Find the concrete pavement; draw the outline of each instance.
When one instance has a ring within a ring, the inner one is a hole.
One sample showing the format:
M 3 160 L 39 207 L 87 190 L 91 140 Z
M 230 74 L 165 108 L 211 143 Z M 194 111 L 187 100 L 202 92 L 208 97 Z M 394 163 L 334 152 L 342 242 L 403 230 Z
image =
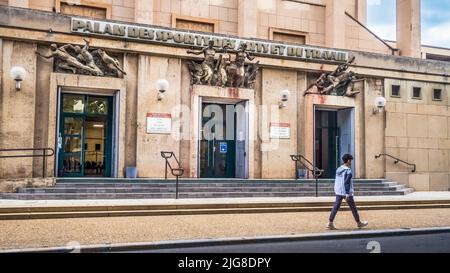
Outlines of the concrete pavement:
M 292 198 L 286 197 L 288 198 L 224 198 L 202 199 L 181 199 L 177 200 L 173 199 L 153 199 L 131 200 L 6 200 L 0 199 L 0 208 L 15 207 L 34 207 L 57 206 L 81 206 L 126 205 L 173 205 L 196 204 L 219 204 L 266 203 L 300 203 L 323 202 L 333 202 L 335 197 L 304 197 Z M 357 201 L 375 202 L 392 201 L 428 201 L 432 200 L 439 201 L 447 200 L 450 201 L 450 191 L 448 192 L 415 192 L 408 195 L 400 196 L 369 196 L 355 197 Z
M 187 240 L 217 239 L 238 237 L 273 236 L 286 236 L 316 233 L 329 233 L 326 227 L 329 211 L 310 212 L 235 214 L 187 215 L 178 215 L 127 217 L 77 218 L 59 219 L 11 220 L 2 220 L 0 226 L 0 249 L 36 248 L 43 247 L 60 247 L 75 243 L 81 245 L 95 245 Z M 440 227 L 450 227 L 450 209 L 411 209 L 409 210 L 369 210 L 360 212 L 362 219 L 370 221 L 369 230 Z M 360 232 L 356 229 L 352 214 L 348 211 L 343 211 L 338 214 L 335 224 L 340 229 L 335 232 Z
M 229 214 L 244 213 L 275 213 L 321 211 L 328 211 L 333 203 L 334 197 L 303 197 L 301 198 L 238 198 L 216 199 L 181 199 L 177 200 L 171 199 L 131 200 L 58 200 L 30 201 L 0 200 L 0 220 L 29 219 L 72 218 L 101 217 L 142 216 L 173 215 Z M 361 210 L 429 209 L 434 208 L 450 208 L 450 192 L 425 192 L 402 196 L 386 196 L 360 197 L 356 198 L 358 206 Z M 349 209 L 344 205 L 343 210 Z

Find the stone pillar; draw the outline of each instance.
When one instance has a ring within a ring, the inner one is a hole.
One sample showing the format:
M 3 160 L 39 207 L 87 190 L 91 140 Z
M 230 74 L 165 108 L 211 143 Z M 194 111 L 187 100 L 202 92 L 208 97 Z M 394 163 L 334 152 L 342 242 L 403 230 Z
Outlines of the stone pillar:
M 421 58 L 421 23 L 420 0 L 397 0 L 397 46 L 400 50 L 400 55 L 410 57 Z
M 135 21 L 136 23 L 147 24 L 153 24 L 153 0 L 135 0 Z
M 1 71 L 2 81 L 0 89 L 0 102 L 1 106 L 0 119 L 0 147 L 4 149 L 25 148 L 34 148 L 35 111 L 36 93 L 36 62 L 37 58 L 34 52 L 38 49 L 36 44 L 14 41 L 2 41 L 2 64 Z M 12 158 L 7 160 L 3 160 L 1 173 L 3 178 L 28 178 L 32 177 L 33 169 L 33 158 Z M 14 79 L 9 75 L 11 68 L 15 66 L 22 66 L 26 71 L 26 76 L 22 83 L 22 89 L 16 92 Z
M 365 25 L 367 24 L 367 0 L 355 0 L 356 2 L 356 17 L 358 20 L 360 22 Z
M 345 7 L 340 1 L 328 0 L 326 2 L 326 46 L 334 48 L 345 48 Z
M 8 3 L 9 6 L 23 8 L 29 8 L 29 0 L 9 0 Z
M 257 37 L 258 19 L 257 15 L 258 13 L 257 4 L 257 0 L 239 0 L 238 7 L 238 35 L 242 37 L 255 38 Z

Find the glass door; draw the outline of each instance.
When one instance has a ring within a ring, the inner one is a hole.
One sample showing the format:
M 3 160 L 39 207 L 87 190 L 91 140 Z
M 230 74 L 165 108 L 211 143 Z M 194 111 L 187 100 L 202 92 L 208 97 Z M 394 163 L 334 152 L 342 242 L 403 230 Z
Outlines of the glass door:
M 60 117 L 59 147 L 59 171 L 58 175 L 62 177 L 79 177 L 90 176 L 111 177 L 112 139 L 112 98 L 95 96 L 71 94 L 62 94 Z
M 83 155 L 84 126 L 85 120 L 84 113 L 85 103 L 84 96 L 76 95 L 68 95 L 64 94 L 62 100 L 61 123 L 59 135 L 61 145 L 59 148 L 59 156 L 60 176 L 83 176 L 84 172 L 83 164 L 84 160 Z
M 227 139 L 227 122 L 235 122 L 232 120 L 227 120 L 226 109 L 226 105 L 208 104 L 204 104 L 202 114 L 202 126 L 200 146 L 200 178 L 235 178 L 236 142 L 234 138 L 235 132 L 232 135 L 232 139 Z M 234 126 L 229 127 L 234 129 Z M 234 112 L 232 116 L 234 117 Z

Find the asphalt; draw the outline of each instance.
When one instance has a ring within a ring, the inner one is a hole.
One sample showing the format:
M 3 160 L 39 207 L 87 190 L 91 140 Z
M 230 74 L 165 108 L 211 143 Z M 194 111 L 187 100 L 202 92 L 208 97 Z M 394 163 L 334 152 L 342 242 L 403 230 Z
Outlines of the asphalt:
M 245 238 L 232 238 L 197 240 L 166 241 L 147 243 L 111 244 L 84 246 L 72 244 L 65 247 L 28 249 L 14 249 L 0 251 L 0 253 L 114 253 L 450 253 L 450 227 L 436 228 L 396 229 L 387 230 L 347 232 L 312 234 L 284 236 L 272 236 Z
M 210 246 L 168 249 L 160 250 L 147 250 L 133 251 L 129 253 L 450 253 L 450 232 L 416 235 L 405 235 L 381 237 L 372 237 L 322 240 L 283 242 L 241 244 L 218 246 Z

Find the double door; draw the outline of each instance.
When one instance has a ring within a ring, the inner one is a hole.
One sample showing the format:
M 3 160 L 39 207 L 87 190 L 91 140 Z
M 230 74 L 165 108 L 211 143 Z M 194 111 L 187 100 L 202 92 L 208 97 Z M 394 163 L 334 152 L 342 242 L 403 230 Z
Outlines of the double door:
M 112 97 L 92 96 L 88 95 L 68 94 L 63 93 L 61 99 L 60 120 L 58 138 L 58 176 L 63 177 L 83 177 L 88 176 L 111 177 L 112 142 Z

